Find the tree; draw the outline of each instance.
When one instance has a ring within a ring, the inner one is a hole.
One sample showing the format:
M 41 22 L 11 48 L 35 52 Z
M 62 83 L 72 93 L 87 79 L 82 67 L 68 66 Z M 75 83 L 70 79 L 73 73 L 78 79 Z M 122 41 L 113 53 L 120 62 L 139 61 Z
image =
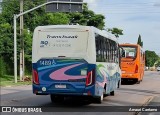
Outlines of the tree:
M 141 39 L 141 35 L 139 34 L 138 40 L 137 43 L 138 44 L 142 47 L 143 47 L 143 43 Z
M 12 74 L 13 72 L 13 68 L 12 70 L 13 66 L 13 42 L 12 35 L 13 37 L 12 31 L 12 27 L 9 23 L 3 22 L 4 23 L 0 23 L 0 29 L 1 27 L 0 31 L 1 35 L 0 33 L 0 51 L 1 61 L 4 63 L 0 64 L 1 67 L 0 68 L 4 68 L 2 69 L 6 71 L 2 73 L 4 73 L 7 72 L 5 73 Z
M 160 55 L 156 63 L 156 67 L 160 66 Z
M 156 64 L 156 67 L 160 66 L 160 62 L 159 60 Z
M 123 35 L 123 30 L 121 29 L 115 28 L 111 28 L 113 29 L 108 29 L 108 32 L 110 32 L 116 36 L 118 39 L 119 35 Z
M 105 17 L 103 15 L 99 14 L 95 14 L 93 11 L 89 10 L 87 4 L 84 4 L 83 7 L 83 12 L 81 13 L 69 13 L 70 23 L 73 24 L 77 24 L 89 26 L 93 26 L 98 28 L 102 30 L 103 28 L 104 30 L 105 23 L 104 21 Z
M 157 54 L 153 51 L 146 50 L 145 52 L 145 56 L 146 60 L 145 59 L 146 63 L 147 68 L 148 67 L 152 67 L 158 59 L 159 58 Z

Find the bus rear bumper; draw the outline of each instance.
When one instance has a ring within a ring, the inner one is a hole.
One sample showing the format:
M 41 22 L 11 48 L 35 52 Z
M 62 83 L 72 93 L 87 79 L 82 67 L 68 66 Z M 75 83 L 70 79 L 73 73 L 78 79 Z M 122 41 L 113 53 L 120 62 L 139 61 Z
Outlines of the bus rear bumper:
M 139 80 L 139 75 L 136 73 L 132 74 L 134 73 L 131 74 L 131 73 L 127 74 L 122 74 L 121 81 L 129 80 L 133 81 L 131 80 Z
M 76 87 L 75 89 L 75 87 L 71 89 L 63 88 L 59 89 L 51 88 L 51 86 L 39 85 L 34 84 L 32 85 L 33 89 L 33 93 L 37 95 L 51 95 L 49 94 L 59 95 L 74 96 L 94 96 L 94 92 L 93 88 L 94 90 L 94 85 L 86 88 L 85 87 L 81 88 L 83 87 Z

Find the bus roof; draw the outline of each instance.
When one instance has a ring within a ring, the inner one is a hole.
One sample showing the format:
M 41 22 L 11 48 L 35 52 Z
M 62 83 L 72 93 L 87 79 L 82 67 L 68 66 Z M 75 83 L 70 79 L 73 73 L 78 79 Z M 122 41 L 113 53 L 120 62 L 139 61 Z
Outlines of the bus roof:
M 126 43 L 122 44 L 119 45 L 123 46 L 141 46 L 139 44 L 135 44 Z
M 124 43 L 122 44 L 118 44 L 121 46 L 137 46 L 143 51 L 145 50 L 138 44 L 132 44 L 128 43 Z

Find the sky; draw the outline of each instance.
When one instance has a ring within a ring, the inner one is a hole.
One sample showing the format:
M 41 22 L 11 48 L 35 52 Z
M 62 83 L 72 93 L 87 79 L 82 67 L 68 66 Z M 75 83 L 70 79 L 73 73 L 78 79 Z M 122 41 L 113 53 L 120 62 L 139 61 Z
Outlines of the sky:
M 88 3 L 89 9 L 93 11 L 97 14 L 101 14 L 105 16 L 105 28 L 111 28 L 116 27 L 123 30 L 123 35 L 118 38 L 120 44 L 121 43 L 132 43 L 136 44 L 138 39 L 139 33 L 141 36 L 141 38 L 143 42 L 143 46 L 144 50 L 146 50 L 155 51 L 159 56 L 160 54 L 160 0 L 83 0 L 83 1 Z

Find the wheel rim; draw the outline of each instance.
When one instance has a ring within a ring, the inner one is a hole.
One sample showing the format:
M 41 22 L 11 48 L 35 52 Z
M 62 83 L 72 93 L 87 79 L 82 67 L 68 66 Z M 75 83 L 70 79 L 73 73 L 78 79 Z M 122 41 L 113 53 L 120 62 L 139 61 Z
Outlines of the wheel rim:
M 103 101 L 103 93 L 101 96 L 101 101 Z

